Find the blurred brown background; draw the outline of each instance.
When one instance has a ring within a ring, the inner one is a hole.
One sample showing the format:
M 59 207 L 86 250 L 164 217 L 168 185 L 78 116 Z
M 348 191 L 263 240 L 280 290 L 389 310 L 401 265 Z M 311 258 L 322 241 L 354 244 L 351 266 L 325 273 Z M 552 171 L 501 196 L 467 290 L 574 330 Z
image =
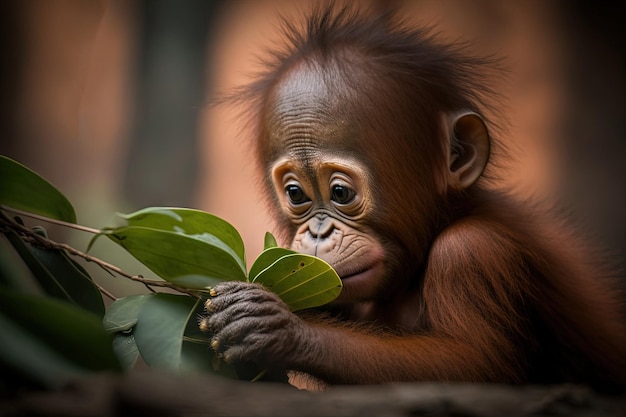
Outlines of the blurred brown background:
M 273 228 L 259 197 L 246 141 L 229 109 L 208 107 L 205 103 L 217 92 L 245 83 L 257 64 L 256 54 L 279 40 L 276 28 L 279 13 L 290 15 L 306 8 L 311 1 L 262 0 L 217 1 L 187 0 L 26 0 L 0 2 L 1 43 L 0 152 L 21 161 L 56 185 L 75 206 L 81 224 L 98 228 L 111 224 L 115 211 L 128 212 L 155 205 L 189 206 L 209 211 L 231 222 L 243 235 L 250 263 L 262 249 L 263 233 Z M 464 0 L 353 1 L 381 9 L 395 5 L 410 22 L 436 24 L 444 38 L 471 41 L 477 52 L 507 54 L 512 66 L 511 82 L 502 86 L 510 105 L 507 111 L 511 124 L 508 139 L 519 155 L 505 181 L 519 193 L 560 200 L 614 253 L 618 262 L 624 265 L 626 227 L 624 67 L 621 2 L 604 2 Z M 105 242 L 98 242 L 94 253 L 116 263 L 119 254 Z M 63 235 L 79 248 L 91 237 Z M 132 262 L 129 272 L 142 272 Z

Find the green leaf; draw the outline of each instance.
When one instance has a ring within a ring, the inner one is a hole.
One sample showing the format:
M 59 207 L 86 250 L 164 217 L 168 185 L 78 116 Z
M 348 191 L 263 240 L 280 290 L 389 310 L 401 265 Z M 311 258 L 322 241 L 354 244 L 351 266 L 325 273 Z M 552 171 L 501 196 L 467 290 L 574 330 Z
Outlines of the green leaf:
M 288 249 L 277 247 L 271 247 L 264 250 L 257 258 L 253 264 L 250 270 L 249 275 L 251 282 L 256 282 L 257 276 L 264 270 L 269 267 L 279 259 L 284 256 L 297 253 L 296 252 Z
M 109 305 L 103 319 L 103 323 L 104 329 L 108 332 L 114 333 L 112 347 L 124 370 L 133 368 L 139 356 L 139 351 L 136 345 L 134 334 L 134 327 L 138 320 L 139 312 L 144 303 L 154 295 L 150 294 L 144 295 L 131 295 L 123 298 L 119 298 Z
M 337 297 L 341 291 L 342 287 L 341 279 L 329 264 L 322 260 L 313 256 L 301 254 L 292 254 L 281 257 L 269 267 L 260 272 L 255 280 L 277 294 L 294 311 L 320 306 L 328 303 Z
M 246 272 L 238 258 L 233 256 L 231 251 L 227 250 L 217 241 L 208 242 L 202 235 L 187 235 L 179 233 L 134 226 L 130 226 L 111 230 L 105 233 L 109 238 L 123 247 L 132 255 L 162 278 L 168 281 L 184 275 L 200 275 L 222 280 L 236 280 L 245 281 L 247 276 Z
M 113 336 L 112 347 L 113 350 L 121 364 L 122 368 L 125 370 L 131 370 L 134 366 L 139 356 L 139 352 L 132 331 L 127 332 L 118 332 Z
M 30 270 L 23 261 L 21 257 L 9 241 L 8 235 L 15 232 L 8 230 L 4 233 L 0 233 L 0 285 L 7 287 L 12 290 L 33 295 L 43 295 L 44 291 L 39 284 Z M 18 235 L 13 237 L 19 239 Z
M 232 379 L 238 379 L 237 373 L 234 367 L 217 358 L 215 351 L 211 349 L 209 343 L 203 344 L 188 341 L 184 341 L 182 345 L 181 364 L 181 371 L 188 373 L 195 373 L 202 372 L 215 374 Z
M 14 231 L 6 231 L 6 236 L 14 248 L 31 272 L 46 293 L 60 299 L 66 300 L 70 300 L 70 297 L 55 279 L 38 259 L 34 255 L 30 249 L 30 245 L 23 241 Z
M 76 223 L 76 217 L 74 209 L 65 196 L 47 181 L 31 170 L 18 162 L 0 154 L 0 204 L 70 223 Z
M 64 251 L 53 249 L 44 249 L 24 242 L 14 232 L 8 232 L 7 237 L 45 291 L 52 296 L 70 302 L 97 314 L 101 317 L 104 315 L 104 305 L 101 294 L 90 277 L 82 267 L 69 258 Z
M 264 249 L 268 249 L 270 248 L 279 247 L 275 238 L 270 232 L 266 232 L 264 238 Z
M 237 379 L 237 373 L 234 367 L 217 358 L 216 352 L 210 348 L 210 343 L 212 339 L 212 335 L 201 331 L 196 320 L 192 319 L 202 313 L 203 309 L 203 302 L 200 302 L 187 324 L 183 341 L 181 355 L 181 370 L 188 372 L 208 372 L 233 379 Z
M 63 288 L 65 293 L 69 296 L 69 300 L 75 304 L 102 317 L 105 311 L 104 303 L 100 292 L 91 278 L 81 266 L 71 259 L 64 251 L 56 250 L 48 250 L 30 245 L 30 249 L 33 254 L 44 266 L 56 280 L 59 286 Z
M 14 293 L 0 287 L 0 312 L 8 319 L 43 345 L 77 369 L 81 368 L 94 371 L 109 370 L 121 370 L 120 365 L 112 350 L 112 337 L 103 328 L 101 320 L 98 316 L 66 302 L 53 299 Z M 30 345 L 30 340 L 24 339 L 24 349 Z M 21 356 L 20 352 L 11 351 L 12 356 Z M 12 349 L 20 349 L 20 344 L 13 344 Z M 57 366 L 66 367 L 61 362 Z
M 72 378 L 88 374 L 87 370 L 74 363 L 59 352 L 53 349 L 36 336 L 35 332 L 24 329 L 0 311 L 0 329 L 2 329 L 2 343 L 0 343 L 0 363 L 8 367 L 31 383 L 50 388 L 60 388 Z
M 152 295 L 141 307 L 134 334 L 136 344 L 142 357 L 149 366 L 157 368 L 175 371 L 181 371 L 181 356 L 183 336 L 187 323 L 201 301 L 188 296 L 161 293 Z
M 144 295 L 132 295 L 117 299 L 109 305 L 103 318 L 103 325 L 105 330 L 109 332 L 122 332 L 131 330 L 137 322 L 140 310 L 142 306 L 153 294 L 146 294 Z
M 190 289 L 207 290 L 223 280 L 209 277 L 201 275 L 184 275 L 171 279 L 170 282 L 179 286 Z
M 245 251 L 243 241 L 239 233 L 231 224 L 216 216 L 200 210 L 184 208 L 162 207 L 149 207 L 127 215 L 117 214 L 127 222 L 126 226 L 134 226 L 179 233 L 190 237 L 194 237 L 216 245 L 227 251 L 231 251 L 240 261 L 242 269 L 245 270 Z

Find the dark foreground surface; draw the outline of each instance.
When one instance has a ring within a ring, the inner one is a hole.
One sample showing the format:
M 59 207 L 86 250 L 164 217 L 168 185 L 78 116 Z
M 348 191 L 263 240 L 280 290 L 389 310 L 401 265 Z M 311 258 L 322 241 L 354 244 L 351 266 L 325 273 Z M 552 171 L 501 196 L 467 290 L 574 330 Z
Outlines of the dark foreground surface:
M 401 416 L 507 417 L 526 416 L 626 416 L 626 399 L 622 396 L 602 396 L 585 387 L 569 385 L 545 387 L 514 387 L 494 385 L 452 384 L 395 384 L 379 386 L 353 386 L 337 387 L 323 393 L 305 392 L 283 385 L 234 381 L 204 375 L 177 377 L 149 372 L 136 372 L 125 376 L 101 375 L 78 380 L 62 390 L 48 392 L 30 393 L 0 402 L 0 416 L 79 416 L 83 417 L 128 416 L 284 416 L 295 417 L 316 416 L 323 417 L 360 416 L 392 417 Z

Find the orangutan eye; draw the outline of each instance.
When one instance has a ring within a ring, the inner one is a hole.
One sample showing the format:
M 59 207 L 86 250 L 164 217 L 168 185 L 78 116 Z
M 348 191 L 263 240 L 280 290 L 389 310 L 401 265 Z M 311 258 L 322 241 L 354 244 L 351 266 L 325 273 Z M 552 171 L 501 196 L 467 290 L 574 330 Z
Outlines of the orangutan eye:
M 351 189 L 345 186 L 341 185 L 334 185 L 332 188 L 332 200 L 339 204 L 347 204 L 353 201 L 356 195 L 356 193 Z
M 305 203 L 309 201 L 309 199 L 304 192 L 301 187 L 291 184 L 285 187 L 286 193 L 291 204 L 297 205 Z

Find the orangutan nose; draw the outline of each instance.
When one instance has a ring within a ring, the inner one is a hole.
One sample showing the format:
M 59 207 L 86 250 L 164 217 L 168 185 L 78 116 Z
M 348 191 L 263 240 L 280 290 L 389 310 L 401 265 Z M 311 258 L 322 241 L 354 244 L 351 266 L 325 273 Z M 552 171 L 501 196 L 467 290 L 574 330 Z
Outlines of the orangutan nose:
M 334 222 L 332 218 L 326 215 L 317 215 L 308 221 L 307 230 L 301 242 L 301 246 L 300 250 L 305 253 L 311 254 L 318 257 L 318 252 L 323 252 L 328 250 L 328 246 L 333 244 L 329 238 L 332 235 L 335 228 Z

